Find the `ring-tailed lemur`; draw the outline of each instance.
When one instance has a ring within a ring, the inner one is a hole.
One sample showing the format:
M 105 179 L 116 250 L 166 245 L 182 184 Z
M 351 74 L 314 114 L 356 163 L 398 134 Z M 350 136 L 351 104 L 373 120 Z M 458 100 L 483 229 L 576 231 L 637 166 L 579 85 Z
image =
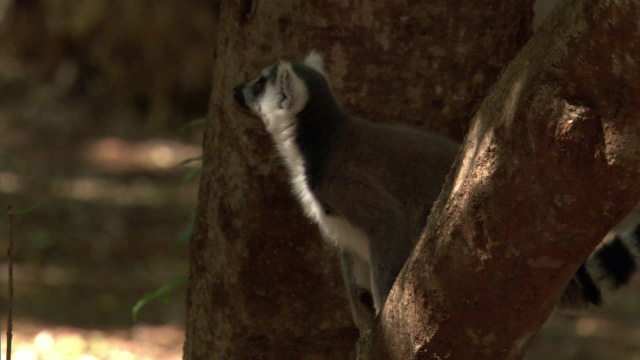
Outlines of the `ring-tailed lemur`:
M 377 124 L 344 114 L 334 97 L 323 68 L 323 59 L 313 51 L 303 63 L 283 61 L 265 69 L 258 78 L 234 88 L 236 102 L 260 117 L 275 143 L 288 169 L 294 190 L 306 214 L 319 225 L 325 238 L 340 249 L 343 271 L 356 324 L 363 332 L 370 329 L 375 313 L 380 310 L 400 270 L 413 248 L 457 154 L 459 145 L 436 134 L 399 125 Z M 614 288 L 626 281 L 635 268 L 640 230 L 630 236 L 617 239 L 599 248 L 581 268 L 568 287 L 560 304 L 573 307 L 587 303 L 600 304 L 600 288 Z

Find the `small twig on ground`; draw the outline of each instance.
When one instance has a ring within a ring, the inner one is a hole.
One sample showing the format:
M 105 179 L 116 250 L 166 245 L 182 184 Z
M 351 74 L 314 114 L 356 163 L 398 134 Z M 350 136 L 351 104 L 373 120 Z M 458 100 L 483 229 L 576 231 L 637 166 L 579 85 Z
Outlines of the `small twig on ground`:
M 12 206 L 8 206 L 8 231 L 9 243 L 7 252 L 8 258 L 8 285 L 9 289 L 7 311 L 7 324 L 6 355 L 6 360 L 11 360 L 12 330 L 13 325 L 12 322 L 13 298 L 13 228 L 13 222 L 14 216 Z

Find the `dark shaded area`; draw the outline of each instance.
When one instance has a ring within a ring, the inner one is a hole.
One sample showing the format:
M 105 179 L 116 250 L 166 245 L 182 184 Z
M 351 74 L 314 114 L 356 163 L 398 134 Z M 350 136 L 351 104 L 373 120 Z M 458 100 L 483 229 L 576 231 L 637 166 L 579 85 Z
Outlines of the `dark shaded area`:
M 23 77 L 55 84 L 59 90 L 75 97 L 89 97 L 92 106 L 101 113 L 118 113 L 118 117 L 159 128 L 169 128 L 206 113 L 211 71 L 214 12 L 214 2 L 203 0 L 177 1 L 173 0 L 117 1 L 102 0 L 74 2 L 64 2 L 49 0 L 9 1 L 1 22 L 0 51 L 5 55 L 1 65 L 5 76 L 9 78 Z M 100 123 L 102 130 L 113 128 L 112 122 Z
M 96 1 L 66 2 L 38 0 L 7 2 L 1 11 L 0 34 L 0 209 L 12 204 L 19 211 L 39 204 L 38 208 L 15 220 L 15 329 L 17 345 L 48 329 L 86 329 L 85 338 L 100 328 L 104 336 L 129 337 L 131 342 L 141 342 L 136 336 L 161 337 L 157 331 L 170 331 L 173 349 L 181 347 L 181 339 L 162 324 L 183 328 L 185 285 L 140 310 L 139 323 L 157 326 L 142 329 L 131 318 L 131 308 L 142 296 L 187 272 L 187 247 L 184 240 L 197 195 L 197 176 L 185 182 L 184 176 L 200 165 L 196 160 L 185 167 L 179 162 L 200 155 L 201 127 L 183 128 L 184 124 L 206 115 L 210 84 L 213 10 L 211 1 Z M 8 283 L 4 269 L 0 275 L 3 288 Z M 6 292 L 0 290 L 0 303 L 6 304 Z M 0 266 L 6 267 L 6 256 L 3 250 Z M 165 358 L 154 352 L 153 358 Z

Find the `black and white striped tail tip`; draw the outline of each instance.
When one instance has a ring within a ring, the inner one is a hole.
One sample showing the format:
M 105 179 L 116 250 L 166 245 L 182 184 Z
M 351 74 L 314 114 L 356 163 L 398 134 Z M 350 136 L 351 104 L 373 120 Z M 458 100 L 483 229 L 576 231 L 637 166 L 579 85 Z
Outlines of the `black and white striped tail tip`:
M 558 306 L 562 311 L 575 311 L 586 310 L 590 305 L 594 305 L 598 306 L 602 304 L 602 295 L 600 290 L 587 271 L 585 265 L 583 264 L 576 273 L 569 283 L 560 299 Z
M 579 269 L 568 285 L 558 304 L 561 310 L 580 310 L 592 305 L 600 306 L 603 302 L 603 292 L 614 290 L 626 284 L 640 267 L 640 224 L 633 229 L 623 235 L 617 235 L 610 241 L 600 246 Z

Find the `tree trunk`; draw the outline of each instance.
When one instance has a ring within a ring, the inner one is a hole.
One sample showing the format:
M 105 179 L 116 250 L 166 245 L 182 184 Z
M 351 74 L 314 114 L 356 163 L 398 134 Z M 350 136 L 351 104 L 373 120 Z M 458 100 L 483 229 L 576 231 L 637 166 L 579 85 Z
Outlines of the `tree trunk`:
M 425 234 L 400 275 L 370 339 L 367 359 L 521 359 L 529 341 L 544 322 L 575 271 L 604 236 L 640 199 L 640 188 L 637 184 L 640 167 L 640 63 L 639 3 L 632 1 L 593 1 L 571 0 L 562 3 L 507 69 L 476 115 L 457 162 L 432 213 Z
M 283 168 L 275 158 L 275 151 L 260 122 L 240 111 L 233 104 L 231 88 L 281 58 L 300 58 L 313 47 L 326 55 L 329 73 L 338 97 L 350 112 L 382 121 L 406 122 L 431 128 L 460 139 L 471 116 L 503 67 L 528 39 L 532 14 L 530 1 L 487 0 L 479 8 L 475 2 L 443 0 L 417 2 L 396 0 L 378 1 L 370 0 L 360 1 L 334 0 L 321 2 L 300 0 L 242 1 L 222 0 L 220 9 L 209 120 L 204 140 L 204 158 L 196 230 L 191 242 L 191 267 L 187 304 L 187 335 L 184 359 L 352 359 L 357 332 L 353 327 L 335 254 L 325 249 L 314 227 L 303 217 L 289 190 Z

